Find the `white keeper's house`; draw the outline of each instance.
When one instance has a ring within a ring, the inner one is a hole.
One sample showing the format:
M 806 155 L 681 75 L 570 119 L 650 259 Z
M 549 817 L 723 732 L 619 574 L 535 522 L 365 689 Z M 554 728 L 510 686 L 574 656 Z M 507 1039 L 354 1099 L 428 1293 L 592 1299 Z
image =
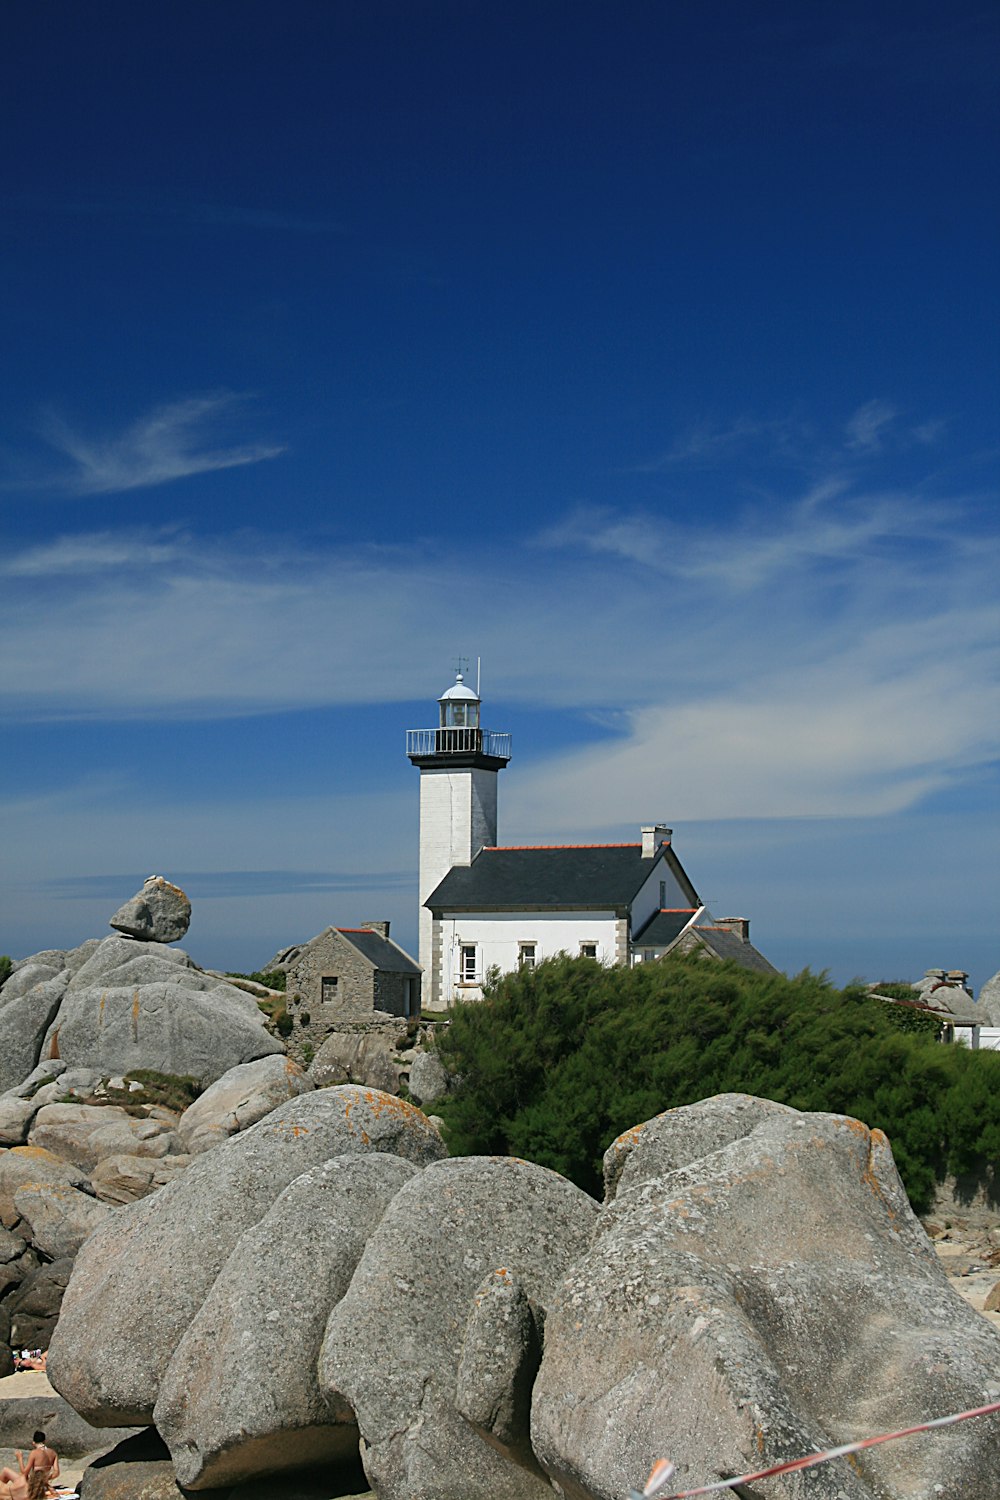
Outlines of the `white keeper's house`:
M 772 966 L 751 946 L 746 919 L 712 919 L 671 846 L 671 829 L 655 822 L 642 828 L 637 842 L 596 845 L 504 847 L 497 842 L 498 775 L 511 758 L 511 735 L 481 727 L 481 700 L 458 673 L 456 682 L 440 697 L 438 726 L 407 731 L 407 755 L 420 772 L 419 947 L 425 1009 L 445 1008 L 457 1000 L 479 1000 L 483 979 L 494 966 L 504 973 L 563 953 L 590 957 L 607 964 L 629 964 L 696 947 L 708 958 L 733 958 L 747 967 L 774 973 Z

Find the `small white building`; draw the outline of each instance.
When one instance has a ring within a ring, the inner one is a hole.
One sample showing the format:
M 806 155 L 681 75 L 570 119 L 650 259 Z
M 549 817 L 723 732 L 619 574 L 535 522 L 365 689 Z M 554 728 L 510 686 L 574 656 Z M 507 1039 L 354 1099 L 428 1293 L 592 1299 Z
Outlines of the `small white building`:
M 671 829 L 657 823 L 643 827 L 637 842 L 604 845 L 502 846 L 497 843 L 497 777 L 511 757 L 510 735 L 480 727 L 481 700 L 459 676 L 439 700 L 439 724 L 433 729 L 407 731 L 407 755 L 420 770 L 419 955 L 424 974 L 424 1008 L 446 1008 L 456 1000 L 477 1000 L 490 970 L 509 972 L 561 954 L 589 957 L 606 964 L 627 964 L 695 946 L 709 958 L 735 958 L 747 966 L 775 972 L 749 943 L 748 924 L 740 918 L 713 922 L 671 845 Z

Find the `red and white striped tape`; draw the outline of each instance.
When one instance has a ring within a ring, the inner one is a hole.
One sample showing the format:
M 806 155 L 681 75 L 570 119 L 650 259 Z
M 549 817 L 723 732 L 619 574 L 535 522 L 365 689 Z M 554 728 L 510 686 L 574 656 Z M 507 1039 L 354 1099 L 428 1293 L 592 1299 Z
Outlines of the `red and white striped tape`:
M 628 1500 L 651 1500 L 655 1496 L 660 1500 L 688 1500 L 730 1489 L 735 1486 L 805 1469 L 897 1439 L 951 1425 L 979 1416 L 1000 1412 L 1000 1400 L 987 1405 L 938 1418 L 917 1425 L 815 1453 L 743 1475 L 729 1477 L 697 1488 L 663 1494 L 663 1488 L 676 1474 L 676 1465 L 666 1460 L 659 1460 L 654 1466 L 642 1491 L 630 1490 Z

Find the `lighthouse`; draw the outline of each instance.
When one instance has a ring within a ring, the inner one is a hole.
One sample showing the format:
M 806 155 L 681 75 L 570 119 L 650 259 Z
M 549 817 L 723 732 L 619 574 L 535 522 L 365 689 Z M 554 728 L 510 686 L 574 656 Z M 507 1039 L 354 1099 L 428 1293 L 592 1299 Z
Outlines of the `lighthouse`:
M 434 979 L 439 971 L 432 948 L 432 917 L 424 902 L 453 867 L 470 865 L 481 849 L 497 844 L 498 773 L 508 764 L 511 752 L 511 735 L 481 728 L 481 699 L 458 671 L 455 682 L 438 698 L 439 722 L 435 728 L 407 730 L 406 754 L 420 772 L 419 895 L 419 958 L 430 993 L 426 998 L 434 1005 Z

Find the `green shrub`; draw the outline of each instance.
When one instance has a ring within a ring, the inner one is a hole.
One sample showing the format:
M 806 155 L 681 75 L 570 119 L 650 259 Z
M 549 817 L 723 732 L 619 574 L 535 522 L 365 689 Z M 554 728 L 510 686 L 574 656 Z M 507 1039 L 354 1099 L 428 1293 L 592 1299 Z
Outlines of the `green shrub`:
M 270 989 L 285 992 L 287 977 L 283 970 L 271 970 L 267 971 L 256 971 L 249 973 L 242 973 L 235 971 L 227 971 L 227 977 L 234 979 L 242 979 L 249 980 Z
M 110 1087 L 108 1079 L 104 1080 L 105 1089 L 102 1095 L 82 1100 L 74 1095 L 61 1096 L 57 1102 L 83 1104 L 95 1107 L 116 1106 L 135 1116 L 145 1116 L 150 1106 L 159 1106 L 181 1113 L 203 1092 L 202 1083 L 191 1075 L 170 1075 L 147 1069 L 137 1069 L 123 1075 L 124 1088 Z M 137 1082 L 143 1086 L 139 1089 L 128 1089 L 129 1082 Z
M 887 983 L 879 983 L 874 990 L 875 997 L 884 996 L 904 1002 L 899 1005 L 884 1004 L 885 1019 L 895 1030 L 938 1037 L 942 1029 L 942 1020 L 920 1009 L 921 999 L 918 991 L 905 982 L 894 981 Z
M 5 955 L 0 955 L 0 988 L 9 977 L 13 969 L 13 962 L 9 956 Z
M 586 960 L 560 958 L 505 976 L 489 986 L 482 1003 L 456 1006 L 436 1042 L 444 1064 L 463 1080 L 456 1091 L 437 1105 L 452 1154 L 515 1154 L 554 1168 L 594 1194 L 600 1192 L 602 1152 L 620 1132 L 666 1109 L 724 1092 L 750 1092 L 802 1109 L 847 1113 L 887 1132 L 901 1174 L 916 1208 L 925 1207 L 942 1164 L 957 1170 L 983 1153 L 1000 1153 L 1000 1054 L 943 1046 L 928 1034 L 901 1032 L 887 1013 L 903 1009 L 878 1002 L 859 984 L 840 990 L 808 970 L 794 979 L 752 972 L 696 957 L 674 956 L 630 969 L 604 968 Z

